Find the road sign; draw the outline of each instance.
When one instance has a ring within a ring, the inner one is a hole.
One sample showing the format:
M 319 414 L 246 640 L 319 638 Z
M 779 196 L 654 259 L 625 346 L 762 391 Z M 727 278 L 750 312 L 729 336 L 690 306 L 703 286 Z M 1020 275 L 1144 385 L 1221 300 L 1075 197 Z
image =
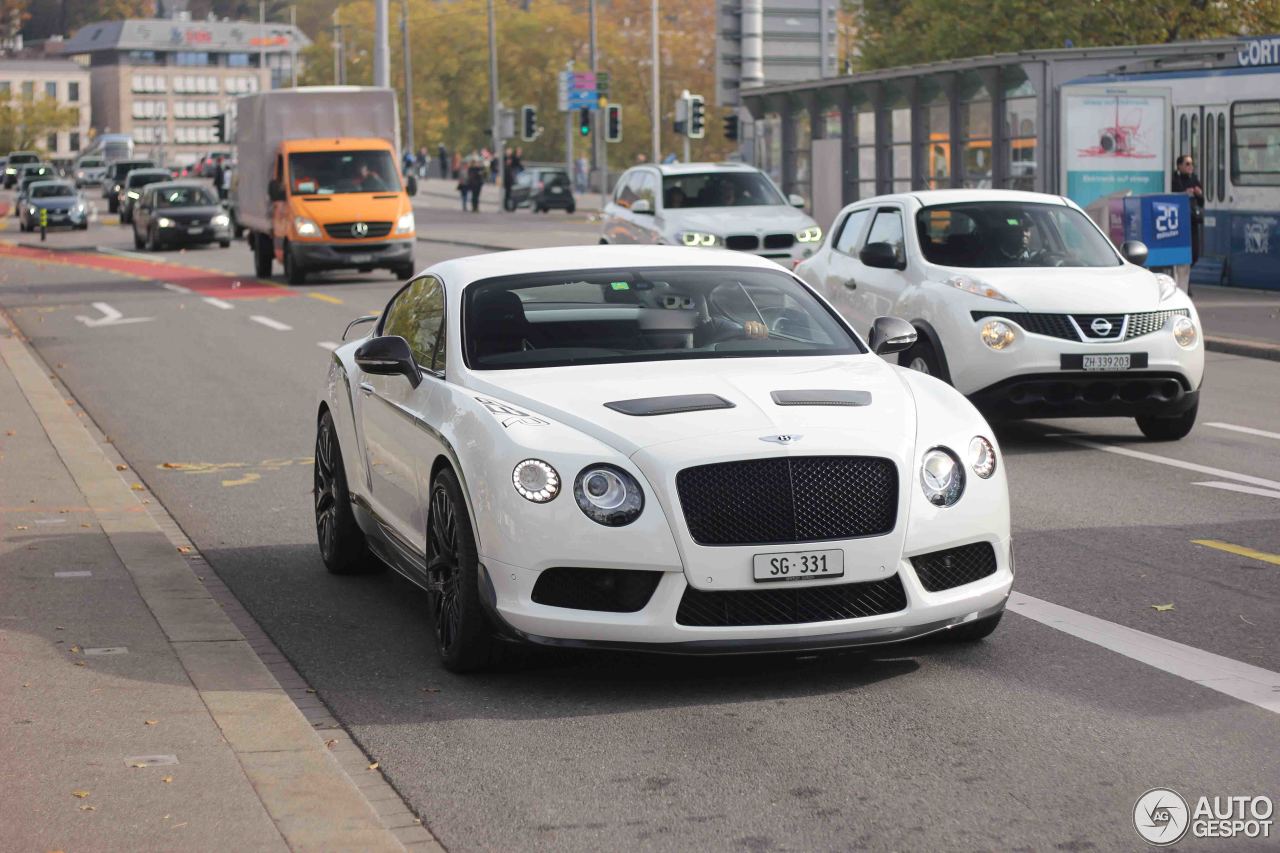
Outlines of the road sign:
M 561 71 L 559 75 L 558 86 L 558 108 L 562 111 L 585 109 L 598 109 L 600 94 L 597 88 L 598 76 L 590 72 Z

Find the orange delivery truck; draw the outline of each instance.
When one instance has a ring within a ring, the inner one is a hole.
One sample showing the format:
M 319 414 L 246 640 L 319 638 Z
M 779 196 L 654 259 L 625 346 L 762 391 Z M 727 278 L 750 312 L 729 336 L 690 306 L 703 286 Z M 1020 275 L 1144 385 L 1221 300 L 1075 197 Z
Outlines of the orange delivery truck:
M 232 204 L 254 254 L 255 274 L 262 279 L 271 276 L 274 262 L 280 262 L 289 284 L 302 284 L 311 272 L 342 269 L 386 269 L 405 280 L 414 273 L 415 222 L 411 204 L 397 165 L 398 116 L 395 92 L 387 88 L 336 86 L 272 90 L 237 98 L 235 120 L 236 172 L 231 193 Z

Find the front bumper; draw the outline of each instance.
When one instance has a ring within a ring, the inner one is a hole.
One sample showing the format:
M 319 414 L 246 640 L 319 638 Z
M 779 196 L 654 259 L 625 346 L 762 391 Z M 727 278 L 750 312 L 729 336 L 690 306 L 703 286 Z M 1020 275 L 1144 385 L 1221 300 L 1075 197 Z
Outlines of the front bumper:
M 366 244 L 292 242 L 287 249 L 292 252 L 296 263 L 307 270 L 370 268 L 384 268 L 389 269 L 413 264 L 414 239 L 410 238 L 389 240 Z
M 220 241 L 229 241 L 231 237 L 231 230 L 229 226 L 217 226 L 209 225 L 192 227 L 192 226 L 177 225 L 172 227 L 158 229 L 158 234 L 161 241 L 167 245 L 199 244 Z

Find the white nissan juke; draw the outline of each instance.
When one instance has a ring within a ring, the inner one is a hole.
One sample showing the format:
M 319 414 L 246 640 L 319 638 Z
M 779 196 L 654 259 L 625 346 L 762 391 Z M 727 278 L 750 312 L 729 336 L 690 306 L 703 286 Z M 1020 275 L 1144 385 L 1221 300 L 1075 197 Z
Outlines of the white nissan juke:
M 1195 423 L 1204 368 L 1204 351 L 1198 316 L 1189 297 L 1167 276 L 1141 268 L 1147 247 L 1127 242 L 1122 255 L 1079 207 L 1063 197 L 1001 190 L 941 190 L 889 195 L 864 200 L 842 209 L 821 250 L 797 268 L 797 274 L 821 291 L 858 330 L 866 330 L 878 315 L 893 315 L 909 320 L 919 335 L 917 343 L 899 356 L 899 363 L 948 381 L 992 418 L 1132 416 L 1148 439 L 1182 439 Z

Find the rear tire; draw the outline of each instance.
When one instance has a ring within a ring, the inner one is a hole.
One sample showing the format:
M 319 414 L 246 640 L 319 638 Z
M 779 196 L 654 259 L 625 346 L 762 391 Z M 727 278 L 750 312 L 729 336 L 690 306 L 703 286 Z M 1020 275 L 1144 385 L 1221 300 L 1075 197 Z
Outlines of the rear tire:
M 270 239 L 264 235 L 258 234 L 251 234 L 251 238 L 254 252 L 254 268 L 256 277 L 261 279 L 270 278 L 272 271 L 273 254 Z
M 338 438 L 331 414 L 327 410 L 322 416 L 318 425 L 313 472 L 317 536 L 322 558 L 329 573 L 344 575 L 369 573 L 381 570 L 383 566 L 369 551 L 365 537 L 354 517 Z
M 225 249 L 230 248 L 231 244 L 231 240 L 219 240 L 218 243 L 220 248 Z
M 574 214 L 576 210 L 576 205 L 572 204 L 565 208 L 567 214 Z
M 961 643 L 969 643 L 979 641 L 990 635 L 998 626 L 1004 613 L 1004 609 L 993 615 L 953 627 L 942 634 L 941 638 L 947 641 Z
M 1154 441 L 1169 441 L 1182 439 L 1191 432 L 1196 420 L 1198 411 L 1198 401 L 1193 407 L 1182 414 L 1171 416 L 1140 416 L 1136 418 L 1137 426 L 1147 438 Z

